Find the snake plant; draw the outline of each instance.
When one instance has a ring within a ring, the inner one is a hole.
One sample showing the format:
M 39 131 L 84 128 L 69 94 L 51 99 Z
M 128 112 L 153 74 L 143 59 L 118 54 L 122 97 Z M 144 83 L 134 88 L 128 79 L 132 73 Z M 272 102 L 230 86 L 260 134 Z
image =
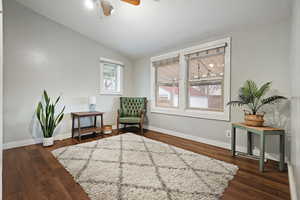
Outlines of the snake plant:
M 59 96 L 54 103 L 51 100 L 48 95 L 46 91 L 44 90 L 42 99 L 38 104 L 37 108 L 36 109 L 36 114 L 42 130 L 44 137 L 45 138 L 49 138 L 53 136 L 54 131 L 57 126 L 61 121 L 63 119 L 64 115 L 65 105 L 63 108 L 56 116 L 55 112 L 56 113 L 55 109 L 61 97 Z
M 272 96 L 265 98 L 264 97 L 271 87 L 271 82 L 268 82 L 264 84 L 259 88 L 255 82 L 251 80 L 247 80 L 241 88 L 240 87 L 239 94 L 239 99 L 235 101 L 230 101 L 227 105 L 239 106 L 240 107 L 247 106 L 249 110 L 245 110 L 245 112 L 249 114 L 256 115 L 260 109 L 264 106 L 268 104 L 272 104 L 276 103 L 280 100 L 284 99 L 288 99 L 286 97 L 277 95 Z

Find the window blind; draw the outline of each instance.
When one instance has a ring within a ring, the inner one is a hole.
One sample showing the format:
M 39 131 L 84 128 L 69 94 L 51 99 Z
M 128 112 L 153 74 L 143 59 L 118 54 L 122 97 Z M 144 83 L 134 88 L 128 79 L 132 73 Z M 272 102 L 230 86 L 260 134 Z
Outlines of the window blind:
M 154 61 L 152 62 L 152 66 L 156 67 L 160 67 L 164 66 L 171 65 L 179 64 L 179 56 L 177 56 L 175 57 L 170 58 Z

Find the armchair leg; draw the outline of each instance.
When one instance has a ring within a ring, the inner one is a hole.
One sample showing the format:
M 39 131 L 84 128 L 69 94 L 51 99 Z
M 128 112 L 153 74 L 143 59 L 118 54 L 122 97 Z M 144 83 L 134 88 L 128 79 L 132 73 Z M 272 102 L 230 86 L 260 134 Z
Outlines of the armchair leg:
M 141 134 L 144 135 L 143 126 L 142 122 L 140 125 Z

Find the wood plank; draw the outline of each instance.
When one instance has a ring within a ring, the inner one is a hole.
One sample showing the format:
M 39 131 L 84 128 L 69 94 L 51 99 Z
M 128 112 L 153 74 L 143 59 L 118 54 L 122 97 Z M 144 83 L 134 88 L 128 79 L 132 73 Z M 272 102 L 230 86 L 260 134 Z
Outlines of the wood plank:
M 102 130 L 102 128 L 100 127 L 89 127 L 87 128 L 81 128 L 80 131 L 82 134 L 94 132 L 101 132 Z M 73 129 L 76 131 L 78 131 L 78 129 Z
M 78 117 L 84 117 L 97 116 L 105 114 L 103 113 L 105 112 L 100 112 L 96 111 L 94 112 L 72 112 L 71 115 L 74 115 Z
M 232 123 L 232 125 L 240 127 L 242 127 L 250 129 L 255 129 L 261 131 L 284 131 L 283 129 L 271 127 L 265 126 L 259 127 L 249 126 L 244 123 L 240 122 L 242 123 Z
M 88 200 L 89 198 L 80 185 L 76 183 L 72 177 L 54 157 L 50 151 L 66 146 L 78 144 L 78 140 L 70 138 L 62 141 L 56 141 L 54 146 L 45 148 L 40 145 L 32 145 L 24 147 L 7 150 L 4 151 L 3 195 L 4 199 L 41 200 L 45 199 Z M 235 164 L 239 167 L 239 171 L 232 181 L 229 182 L 229 186 L 224 192 L 222 199 L 236 200 L 267 199 L 273 200 L 280 199 L 290 199 L 288 180 L 288 176 L 287 172 L 278 172 L 278 163 L 274 161 L 268 161 L 265 166 L 266 172 L 261 174 L 258 170 L 258 162 L 255 160 L 239 157 L 232 158 L 229 150 L 197 142 L 152 131 L 145 131 L 145 137 L 159 141 L 201 154 L 230 163 Z M 114 133 L 109 135 L 85 136 L 86 138 L 82 140 L 82 143 L 89 142 L 118 134 L 114 130 Z M 130 128 L 126 131 L 139 133 L 140 129 L 132 129 Z

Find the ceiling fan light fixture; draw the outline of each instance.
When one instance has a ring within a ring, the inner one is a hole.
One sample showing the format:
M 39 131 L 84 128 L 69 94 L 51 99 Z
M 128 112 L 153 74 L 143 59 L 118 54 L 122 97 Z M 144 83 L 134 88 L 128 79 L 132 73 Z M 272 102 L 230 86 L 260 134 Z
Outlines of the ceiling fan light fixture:
M 89 10 L 93 10 L 95 6 L 94 1 L 92 0 L 85 0 L 84 3 L 85 7 Z

